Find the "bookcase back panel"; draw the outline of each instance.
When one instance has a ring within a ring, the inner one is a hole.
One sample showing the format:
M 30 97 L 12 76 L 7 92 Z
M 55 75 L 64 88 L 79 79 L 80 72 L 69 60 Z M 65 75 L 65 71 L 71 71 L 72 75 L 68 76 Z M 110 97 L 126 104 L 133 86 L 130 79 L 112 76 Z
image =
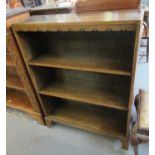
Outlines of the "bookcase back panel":
M 62 98 L 63 99 L 68 99 L 83 102 L 85 102 L 85 104 L 89 104 L 98 105 L 110 108 L 118 109 L 127 111 L 128 110 L 128 106 L 130 87 L 130 77 L 126 76 L 122 76 L 106 74 L 88 72 L 71 70 L 62 69 L 58 69 L 45 67 L 34 67 L 30 66 L 31 70 L 30 70 L 33 74 L 32 79 L 38 93 L 40 97 L 40 95 L 44 95 Z M 48 115 L 49 111 L 49 103 L 47 100 L 41 100 L 44 104 L 48 105 L 48 106 L 45 106 L 45 114 Z
M 87 61 L 87 60 L 94 63 L 97 62 L 111 61 L 111 65 L 113 65 L 113 61 L 117 62 L 118 67 L 120 66 L 125 69 L 130 71 L 131 69 L 133 54 L 134 42 L 135 32 L 133 31 L 107 31 L 103 32 L 47 32 L 18 32 L 28 46 L 31 52 L 29 53 L 30 55 L 28 59 L 31 60 L 44 55 L 48 54 L 51 56 L 49 57 L 64 59 L 74 59 L 78 61 Z
M 104 74 L 88 72 L 71 70 L 63 69 L 58 69 L 42 67 L 31 67 L 32 70 L 35 76 L 34 79 L 35 77 L 38 81 L 37 84 L 40 88 L 39 89 L 45 86 L 49 83 L 60 83 L 66 85 L 70 84 L 71 85 L 74 83 L 76 83 L 83 86 L 83 87 L 88 86 L 100 88 L 104 87 L 117 88 L 117 89 L 120 88 L 128 89 L 129 91 L 130 86 L 130 82 L 131 78 L 127 76 L 112 75 L 108 74 Z

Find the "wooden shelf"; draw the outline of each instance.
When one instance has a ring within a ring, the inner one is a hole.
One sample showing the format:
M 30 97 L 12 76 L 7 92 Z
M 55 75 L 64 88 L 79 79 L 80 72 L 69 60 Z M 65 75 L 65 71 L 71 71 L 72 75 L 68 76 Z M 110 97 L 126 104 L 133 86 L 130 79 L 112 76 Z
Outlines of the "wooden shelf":
M 116 137 L 121 137 L 125 136 L 125 131 L 126 119 L 125 121 L 126 116 L 124 115 L 119 115 L 123 113 L 118 113 L 114 110 L 110 110 L 104 109 L 101 108 L 96 106 L 91 107 L 87 105 L 86 106 L 84 105 L 76 104 L 72 103 L 74 104 L 63 104 L 55 108 L 55 109 L 49 116 L 45 117 L 46 120 L 51 121 L 52 121 L 68 125 L 75 127 L 102 134 L 106 135 L 110 135 Z
M 77 58 L 71 57 L 53 57 L 52 55 L 48 54 L 43 56 L 38 57 L 35 59 L 31 60 L 28 64 L 34 66 L 50 67 L 59 68 L 76 70 L 85 71 L 96 72 L 101 73 L 105 73 L 119 75 L 131 76 L 131 74 L 128 69 L 125 68 L 126 64 L 121 62 L 116 59 L 117 60 L 111 60 L 95 58 L 95 59 L 87 57 L 75 57 Z
M 84 102 L 86 103 L 103 106 L 111 108 L 123 110 L 127 110 L 128 108 L 128 90 L 124 89 L 116 88 L 118 89 L 100 88 L 90 87 L 79 84 L 71 83 L 64 83 L 66 84 L 59 82 L 60 83 L 56 82 L 58 83 L 48 84 L 48 86 L 40 90 L 39 93 L 45 95 L 62 98 L 67 99 Z
M 9 88 L 11 88 L 19 90 L 24 91 L 24 88 L 22 83 L 19 77 L 17 76 L 15 76 L 7 75 L 6 81 L 7 80 L 6 86 Z
M 8 90 L 7 88 L 7 93 L 6 98 L 7 106 L 15 109 L 25 111 L 23 112 L 33 113 L 33 111 L 30 101 L 29 101 L 27 96 L 23 92 L 12 90 Z
M 14 63 L 10 54 L 8 52 L 6 55 L 6 62 L 7 66 L 15 67 L 15 63 Z
M 140 30 L 140 21 L 142 18 L 144 12 L 130 11 L 111 11 L 111 16 L 107 19 L 108 12 L 81 14 L 64 14 L 62 18 L 58 15 L 48 16 L 48 20 L 45 16 L 35 17 L 24 23 L 13 25 L 13 30 L 21 52 L 22 57 L 25 63 L 34 88 L 40 100 L 42 108 L 44 112 L 47 125 L 50 125 L 51 122 L 57 122 L 79 128 L 119 138 L 123 144 L 123 148 L 127 149 L 129 142 L 128 132 L 129 132 L 131 114 L 130 110 L 133 100 L 133 93 L 135 73 L 138 47 L 138 41 Z

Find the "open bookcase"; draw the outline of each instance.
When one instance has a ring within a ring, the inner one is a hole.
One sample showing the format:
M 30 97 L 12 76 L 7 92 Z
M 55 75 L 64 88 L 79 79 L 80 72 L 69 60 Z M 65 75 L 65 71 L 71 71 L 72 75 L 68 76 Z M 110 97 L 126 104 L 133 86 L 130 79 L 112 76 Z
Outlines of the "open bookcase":
M 19 46 L 21 53 L 26 65 L 34 87 L 42 106 L 45 116 L 45 120 L 48 127 L 52 122 L 56 122 L 106 135 L 112 136 L 118 138 L 122 141 L 123 148 L 127 149 L 129 140 L 130 111 L 133 100 L 133 88 L 136 64 L 138 43 L 141 22 L 141 16 L 140 12 L 136 10 L 130 11 L 118 11 L 110 12 L 111 17 L 107 18 L 108 13 L 106 12 L 76 14 L 74 13 L 61 15 L 39 16 L 31 17 L 29 21 L 13 25 L 13 30 Z
M 7 32 L 6 39 L 7 37 L 6 44 L 6 94 L 6 103 L 7 107 L 10 107 L 17 110 L 20 110 L 27 113 L 40 123 L 44 125 L 44 120 L 42 114 L 41 107 L 40 109 L 40 104 L 34 91 L 24 63 L 19 52 L 19 49 L 16 42 L 11 29 L 11 25 L 14 23 L 20 22 L 28 19 L 30 16 L 26 9 L 22 8 L 24 9 L 10 9 L 10 12 L 13 12 L 8 15 L 7 14 L 6 26 Z

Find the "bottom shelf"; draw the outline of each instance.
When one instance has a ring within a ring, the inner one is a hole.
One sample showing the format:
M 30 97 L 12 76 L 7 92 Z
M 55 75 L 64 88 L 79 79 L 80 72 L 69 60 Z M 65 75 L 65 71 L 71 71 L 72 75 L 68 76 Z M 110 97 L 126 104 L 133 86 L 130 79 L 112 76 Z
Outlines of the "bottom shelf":
M 28 98 L 25 93 L 20 91 L 11 89 L 7 89 L 6 102 L 7 106 L 15 109 L 24 111 L 25 112 L 32 113 L 33 111 L 31 104 Z
M 126 123 L 127 119 L 126 115 L 127 113 L 123 111 L 107 109 L 99 106 L 86 105 L 73 103 L 69 102 L 71 103 L 64 103 L 56 106 L 51 114 L 45 118 L 48 121 L 52 121 L 64 124 L 83 129 L 90 131 L 91 131 L 105 135 L 109 135 L 115 137 L 124 137 L 126 133 Z

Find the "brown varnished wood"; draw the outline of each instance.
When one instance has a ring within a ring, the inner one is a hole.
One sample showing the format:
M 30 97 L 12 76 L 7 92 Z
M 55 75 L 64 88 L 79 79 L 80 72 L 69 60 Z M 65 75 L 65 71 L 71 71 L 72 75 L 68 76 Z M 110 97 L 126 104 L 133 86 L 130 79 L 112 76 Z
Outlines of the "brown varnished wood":
M 31 104 L 28 99 L 25 93 L 24 93 L 20 91 L 11 89 L 7 89 L 7 94 L 6 98 L 7 102 L 7 106 L 12 108 L 24 111 L 30 113 L 34 112 L 33 111 Z
M 111 74 L 122 75 L 131 76 L 131 75 L 130 71 L 128 71 L 121 69 L 117 69 L 116 65 L 117 66 L 119 62 L 114 60 L 113 62 L 106 60 L 103 63 L 103 61 L 99 59 L 95 62 L 91 61 L 91 59 L 87 58 L 88 57 L 82 59 L 74 58 L 65 58 L 53 57 L 50 55 L 46 55 L 42 57 L 39 57 L 29 62 L 29 65 L 36 66 L 52 67 L 57 68 L 69 69 L 85 71 L 95 72 L 102 73 L 107 73 Z
M 31 105 L 31 104 L 26 95 L 26 94 L 20 91 L 11 89 L 10 88 L 8 89 L 7 87 L 6 103 L 7 107 L 14 108 L 12 109 L 20 110 L 27 113 L 34 119 L 39 123 L 43 125 L 45 125 L 45 123 L 43 119 L 41 114 L 36 112 L 35 113 Z
M 112 32 L 114 33 L 108 32 L 67 32 L 37 33 L 19 33 L 19 36 L 23 37 L 22 41 L 28 53 L 25 53 L 25 57 L 29 60 L 31 65 L 50 67 L 61 68 L 71 69 L 96 72 L 130 76 L 131 68 L 131 63 L 125 63 L 127 62 L 131 62 L 132 56 L 131 50 L 133 50 L 134 40 L 134 32 L 125 31 Z M 122 36 L 123 42 L 119 41 Z M 37 41 L 43 43 L 38 45 Z M 112 56 L 115 52 L 115 58 Z M 29 51 L 30 48 L 34 52 Z M 39 35 L 43 36 L 40 39 Z M 28 45 L 25 44 L 27 43 L 23 40 L 27 41 Z M 71 45 L 75 48 L 71 48 L 70 44 Z M 119 58 L 121 54 L 121 59 Z
M 22 83 L 19 77 L 17 76 L 13 76 L 7 75 L 6 80 L 6 86 L 9 88 L 13 88 L 18 90 L 25 91 Z
M 93 73 L 89 72 L 85 72 L 69 70 L 58 69 L 42 68 L 38 68 L 32 67 L 31 70 L 32 71 L 34 76 L 33 79 L 35 79 L 35 84 L 37 87 L 37 91 L 41 94 L 43 94 L 53 96 L 81 101 L 88 103 L 100 105 L 104 106 L 118 109 L 127 110 L 128 108 L 128 104 L 129 90 L 128 88 L 130 84 L 129 80 L 131 79 L 128 77 L 118 76 L 114 76 L 106 74 Z M 118 85 L 118 81 L 122 82 L 123 83 Z
M 67 101 L 62 104 L 57 106 L 53 111 L 50 116 L 45 117 L 45 120 L 50 121 L 58 122 L 61 123 L 75 127 L 83 129 L 90 131 L 92 131 L 105 135 L 109 135 L 116 137 L 121 137 L 125 136 L 125 132 L 124 128 L 125 122 L 125 116 L 122 117 L 123 114 L 116 111 L 104 109 L 104 108 L 93 106 L 87 106 L 82 103 L 83 104 L 78 104 L 73 102 Z M 111 115 L 111 112 L 113 112 L 113 115 Z M 62 100 L 61 103 L 63 102 Z
M 138 51 L 140 43 L 139 42 L 141 33 L 142 33 L 141 31 L 142 27 L 142 23 L 140 20 L 138 23 L 137 21 L 137 26 L 135 39 L 134 52 L 133 58 L 132 71 L 132 75 L 130 89 L 130 95 L 128 107 L 129 109 L 128 114 L 127 129 L 127 135 L 129 135 L 130 120 L 132 116 L 131 115 L 131 108 L 133 104 L 134 100 L 134 89 L 135 75 L 137 63 L 138 55 Z
M 15 67 L 15 65 L 13 61 L 10 53 L 7 53 L 6 56 L 6 62 L 7 66 L 11 66 Z
M 7 30 L 7 77 L 7 88 L 11 88 L 11 92 L 10 89 L 7 89 L 7 100 L 12 100 L 12 103 L 8 103 L 7 101 L 7 106 L 11 107 L 15 109 L 21 110 L 33 115 L 37 115 L 37 117 L 36 117 L 39 122 L 43 122 L 43 120 L 39 103 L 34 91 L 30 80 L 25 67 L 18 48 L 16 41 L 14 37 L 11 29 L 11 25 L 14 23 L 17 23 L 26 20 L 31 16 L 29 14 L 26 9 L 25 11 L 23 8 L 23 11 L 16 13 L 12 16 L 7 16 L 6 28 Z
M 102 31 L 111 29 L 116 30 L 126 29 L 129 30 L 134 30 L 136 25 L 132 25 L 143 18 L 141 14 L 143 12 L 140 10 L 123 10 L 121 11 L 110 11 L 98 12 L 84 13 L 78 14 L 74 13 L 64 14 L 48 15 L 32 16 L 28 21 L 17 24 L 13 24 L 17 26 L 13 26 L 14 30 L 19 31 L 46 31 L 69 31 L 67 30 L 73 31 L 77 31 L 81 30 L 90 31 L 94 30 L 94 29 Z M 122 28 L 120 24 L 124 24 Z
M 13 30 L 20 49 L 22 56 L 27 68 L 34 87 L 45 114 L 46 122 L 48 126 L 52 122 L 58 122 L 91 131 L 117 137 L 122 141 L 123 148 L 127 149 L 129 140 L 128 134 L 131 105 L 133 98 L 133 89 L 137 55 L 139 30 L 142 14 L 141 10 L 121 10 L 123 11 L 96 12 L 76 14 L 77 13 L 45 16 L 34 16 L 25 22 L 13 25 Z
M 77 12 L 85 12 L 97 10 L 97 11 L 104 10 L 111 10 L 128 9 L 138 9 L 140 5 L 140 0 L 116 0 L 118 1 L 112 0 L 98 0 L 94 1 L 88 0 L 77 0 L 76 7 Z
M 45 95 L 58 97 L 62 98 L 69 99 L 77 101 L 81 101 L 87 103 L 99 105 L 116 109 L 127 110 L 127 90 L 123 90 L 123 89 L 118 92 L 119 91 L 118 89 L 108 90 L 108 88 L 103 88 L 105 89 L 100 90 L 97 88 L 89 86 L 91 87 L 78 86 L 80 85 L 78 84 L 70 84 L 64 83 L 66 84 L 60 83 L 48 85 L 47 87 L 39 91 L 39 93 Z M 115 92 L 113 95 L 112 92 Z

